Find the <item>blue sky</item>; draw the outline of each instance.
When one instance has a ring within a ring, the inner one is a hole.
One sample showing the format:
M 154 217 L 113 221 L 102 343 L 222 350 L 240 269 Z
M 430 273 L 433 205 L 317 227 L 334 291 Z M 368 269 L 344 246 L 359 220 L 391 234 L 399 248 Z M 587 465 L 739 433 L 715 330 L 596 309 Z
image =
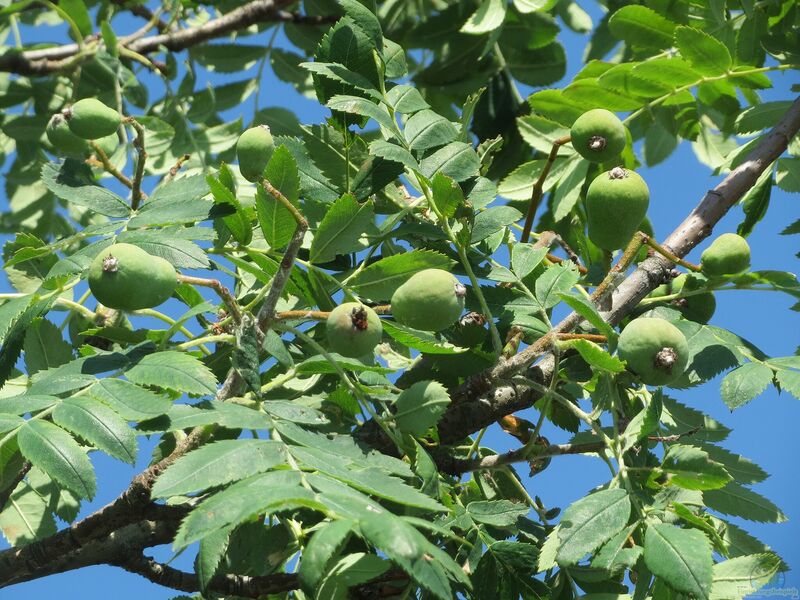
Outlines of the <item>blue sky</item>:
M 778 395 L 772 387 L 751 403 L 731 414 L 719 396 L 720 378 L 689 391 L 670 391 L 670 395 L 705 412 L 734 430 L 722 445 L 760 464 L 771 476 L 754 489 L 780 506 L 790 519 L 786 524 L 762 524 L 733 520 L 777 550 L 795 571 L 786 574 L 786 586 L 800 587 L 800 544 L 796 543 L 800 535 L 800 487 L 793 464 L 800 455 L 800 438 L 797 434 L 797 424 L 800 420 L 800 402 L 787 394 Z M 800 342 L 800 314 L 788 310 L 794 301 L 787 296 L 772 292 L 729 291 L 716 294 L 718 307 L 712 323 L 731 330 L 754 343 L 771 356 L 791 355 Z M 667 161 L 655 167 L 639 169 L 652 191 L 649 215 L 661 240 L 679 223 L 704 194 L 720 180 L 696 159 L 689 143 L 685 141 Z M 87 600 L 104 600 L 113 594 L 115 600 L 147 598 L 157 600 L 172 598 L 177 593 L 112 567 L 95 567 L 38 580 L 0 591 L 0 600 L 22 598 L 36 600 L 54 597 Z M 753 269 L 796 270 L 800 238 L 778 235 L 783 228 L 798 217 L 797 198 L 775 187 L 768 214 L 750 237 Z M 609 478 L 607 468 L 600 460 L 580 456 L 555 457 L 549 468 L 526 483 L 531 494 L 539 495 L 547 506 L 566 506 Z M 92 456 L 99 480 L 98 497 L 81 511 L 83 516 L 112 500 L 127 486 L 131 478 L 145 466 L 153 443 L 140 439 L 140 461 L 135 468 L 96 453 Z M 302 122 L 317 123 L 324 118 L 326 112 L 312 101 L 299 97 L 291 86 L 276 79 L 269 69 L 265 69 L 259 108 L 282 105 L 295 111 Z M 566 31 L 560 36 L 568 54 L 568 78 L 577 71 L 587 37 Z M 761 94 L 764 101 L 792 99 L 790 75 L 775 76 L 776 87 Z M 484 444 L 501 450 L 513 448 L 515 441 L 495 428 L 484 439 Z M 737 206 L 718 225 L 715 232 L 734 231 L 743 214 Z M 23 40 L 58 40 L 61 29 L 42 28 L 32 37 L 23 29 Z M 246 124 L 252 116 L 252 98 L 225 117 L 243 117 Z M 114 22 L 118 32 L 128 33 L 140 23 L 120 18 Z M 566 441 L 569 435 L 552 427 L 542 432 L 554 442 Z M 175 559 L 173 566 L 191 570 L 192 557 L 188 554 Z M 211 74 L 209 81 L 212 85 L 237 79 Z M 170 556 L 168 547 L 158 549 L 156 555 L 163 560 Z M 7 199 L 0 195 L 0 210 L 7 208 Z M 702 247 L 687 258 L 698 261 Z M 532 410 L 519 415 L 535 421 Z M 9 285 L 2 279 L 0 289 L 5 292 Z

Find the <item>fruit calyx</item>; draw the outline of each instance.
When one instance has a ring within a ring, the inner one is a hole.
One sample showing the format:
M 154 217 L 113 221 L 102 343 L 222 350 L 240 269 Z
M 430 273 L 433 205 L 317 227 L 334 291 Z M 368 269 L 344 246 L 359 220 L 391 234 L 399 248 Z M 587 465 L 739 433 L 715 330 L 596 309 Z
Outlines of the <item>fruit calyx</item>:
M 467 292 L 467 288 L 460 282 L 456 281 L 454 285 L 454 290 L 456 297 L 460 298 L 464 298 Z
M 590 138 L 587 145 L 590 150 L 595 151 L 600 151 L 606 148 L 607 142 L 605 138 L 599 135 L 595 135 Z
M 678 355 L 675 349 L 671 347 L 663 347 L 654 357 L 653 362 L 653 366 L 657 369 L 665 371 L 670 374 L 672 373 L 672 369 L 678 360 Z
M 103 272 L 114 273 L 119 270 L 119 261 L 113 254 L 109 254 L 103 259 L 102 268 Z
M 617 180 L 626 178 L 630 175 L 628 171 L 622 167 L 617 166 L 611 169 L 608 175 L 610 180 L 611 179 Z
M 358 306 L 353 308 L 351 314 L 351 320 L 353 328 L 359 331 L 363 331 L 367 329 L 368 325 L 368 314 L 366 310 L 362 304 Z

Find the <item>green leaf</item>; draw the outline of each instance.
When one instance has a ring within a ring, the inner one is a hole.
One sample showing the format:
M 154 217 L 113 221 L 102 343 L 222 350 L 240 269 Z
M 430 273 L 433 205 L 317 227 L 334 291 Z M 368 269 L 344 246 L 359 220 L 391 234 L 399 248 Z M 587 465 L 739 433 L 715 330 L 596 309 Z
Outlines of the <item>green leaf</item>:
M 302 589 L 313 595 L 333 559 L 340 551 L 352 534 L 355 523 L 347 519 L 329 522 L 315 531 L 304 548 L 298 573 Z
M 522 518 L 529 513 L 530 509 L 527 505 L 506 500 L 497 500 L 493 501 L 474 501 L 469 503 L 466 507 L 466 512 L 475 522 L 482 523 L 498 527 L 509 527 L 515 525 L 521 516 Z
M 147 355 L 143 358 L 133 367 L 126 372 L 126 377 L 135 384 L 158 387 L 196 395 L 215 394 L 217 382 L 212 372 L 199 360 L 185 353 L 174 351 L 166 351 Z
M 598 345 L 588 340 L 583 339 L 565 340 L 559 344 L 561 347 L 577 350 L 583 359 L 592 367 L 615 373 L 620 373 L 624 371 L 625 367 L 624 363 L 614 356 L 611 355 Z
M 535 286 L 535 295 L 537 300 L 543 309 L 547 309 L 553 307 L 561 301 L 562 294 L 567 294 L 580 278 L 578 270 L 571 264 L 566 264 L 562 263 L 548 267 L 548 268 L 541 276 L 536 279 Z
M 296 224 L 293 216 L 289 209 L 264 190 L 263 186 L 258 186 L 256 190 L 256 208 L 260 227 L 267 242 L 272 248 L 278 249 L 283 247 L 291 240 Z M 297 162 L 284 144 L 275 150 L 265 171 L 265 178 L 294 205 L 298 204 L 300 182 Z
M 634 524 L 623 529 L 602 546 L 593 558 L 591 562 L 591 567 L 611 571 L 615 570 L 625 558 L 625 552 L 629 537 L 633 534 L 638 525 Z M 637 556 L 641 553 L 642 549 L 638 547 L 634 547 L 639 551 L 635 552 Z
M 796 157 L 788 157 L 777 160 L 776 181 L 778 187 L 788 192 L 796 193 L 800 192 L 800 158 Z
M 298 374 L 334 374 L 339 372 L 337 370 L 325 356 L 313 356 L 296 365 L 296 370 Z M 394 370 L 376 365 L 370 365 L 355 359 L 342 356 L 335 353 L 328 353 L 333 362 L 343 369 L 358 372 L 390 373 Z
M 41 420 L 29 420 L 19 431 L 17 435 L 20 451 L 30 462 L 62 485 L 82 498 L 93 499 L 96 489 L 95 473 L 88 457 L 72 436 L 54 424 Z
M 506 4 L 505 0 L 482 0 L 480 5 L 461 28 L 460 31 L 464 33 L 476 35 L 481 35 L 492 32 L 502 25 L 506 15 Z
M 435 381 L 421 381 L 415 383 L 401 393 L 395 401 L 396 410 L 393 416 L 398 428 L 402 431 L 416 435 L 421 435 L 429 428 L 436 424 L 450 403 L 450 398 L 445 386 Z
M 707 490 L 720 488 L 726 485 L 732 479 L 723 466 L 711 460 L 706 452 L 697 447 L 675 444 L 668 449 L 662 462 L 662 468 L 669 476 L 668 482 L 672 485 L 694 490 Z
M 769 583 L 776 574 L 786 568 L 783 562 L 778 556 L 772 553 L 764 553 L 733 558 L 714 565 L 713 570 L 713 581 L 710 600 L 725 600 L 743 598 L 756 593 L 760 588 Z
M 774 504 L 759 494 L 750 489 L 731 481 L 723 488 L 704 492 L 703 497 L 705 502 L 709 508 L 724 514 L 741 517 L 748 520 L 759 522 L 774 522 L 779 523 L 787 520 L 786 515 Z
M 148 227 L 158 225 L 173 225 L 199 222 L 207 219 L 213 202 L 204 198 L 209 192 L 209 187 L 203 175 L 198 174 L 172 180 L 161 184 L 138 210 L 136 214 L 128 223 L 129 228 Z
M 397 162 L 410 169 L 419 170 L 419 166 L 417 161 L 411 153 L 400 145 L 381 139 L 372 141 L 369 146 L 369 150 L 370 154 L 388 161 Z
M 552 199 L 552 205 L 553 219 L 557 222 L 561 221 L 570 214 L 580 198 L 580 193 L 589 168 L 589 162 L 585 160 L 576 160 L 570 160 L 561 178 L 558 182 L 555 192 Z
M 169 229 L 160 229 L 158 230 L 143 230 L 125 231 L 115 238 L 117 242 L 129 243 L 140 247 L 150 254 L 163 258 L 179 269 L 208 269 L 210 264 L 205 252 L 200 246 L 188 240 L 178 237 L 180 230 L 176 231 Z M 252 230 L 248 221 L 247 230 Z
M 737 115 L 735 122 L 735 129 L 737 133 L 744 134 L 753 134 L 775 126 L 791 107 L 792 101 L 774 101 L 772 102 L 764 102 L 748 108 Z
M 615 343 L 618 336 L 617 332 L 606 322 L 603 319 L 596 306 L 588 301 L 583 297 L 566 293 L 559 293 L 558 295 L 561 300 L 585 319 L 600 332 L 600 334 L 605 335 L 609 343 Z
M 131 213 L 130 207 L 124 200 L 109 190 L 94 184 L 90 169 L 85 165 L 72 160 L 64 162 L 59 169 L 58 165 L 49 162 L 42 166 L 41 180 L 49 190 L 58 197 L 76 205 L 88 208 L 99 214 L 111 217 L 128 217 Z
M 228 551 L 232 528 L 223 528 L 208 535 L 200 540 L 199 549 L 196 561 L 196 571 L 201 589 L 204 593 L 218 569 L 222 559 Z
M 725 404 L 732 410 L 742 406 L 761 394 L 772 381 L 774 371 L 764 364 L 751 362 L 738 367 L 726 375 L 722 382 L 720 391 Z
M 377 101 L 381 100 L 382 96 L 374 87 L 370 81 L 361 75 L 348 69 L 344 65 L 337 63 L 315 62 L 306 62 L 298 64 L 298 66 L 315 74 L 356 88 Z
M 767 478 L 768 474 L 758 465 L 743 456 L 733 453 L 722 447 L 707 443 L 701 445 L 702 449 L 706 451 L 711 459 L 723 465 L 728 473 L 739 483 L 746 484 L 756 483 L 762 481 Z
M 711 546 L 707 537 L 696 529 L 682 529 L 666 523 L 656 523 L 648 526 L 645 536 L 644 549 L 644 560 L 651 572 L 662 579 L 677 591 L 691 594 L 698 598 L 706 600 L 710 597 L 712 581 L 712 557 Z
M 206 178 L 216 205 L 234 213 L 221 218 L 224 225 L 239 244 L 248 245 L 252 240 L 252 228 L 249 217 L 244 211 L 235 194 L 235 190 L 228 187 L 220 180 L 209 174 Z M 229 168 L 224 163 L 221 167 L 220 178 L 231 177 Z M 228 172 L 223 176 L 223 168 Z
M 328 209 L 316 232 L 311 246 L 310 257 L 312 262 L 321 263 L 333 260 L 337 255 L 356 251 L 362 248 L 360 241 L 363 236 L 370 233 L 373 227 L 375 217 L 371 200 L 360 205 L 351 194 L 345 194 Z
M 323 413 L 310 407 L 289 401 L 277 400 L 271 400 L 263 404 L 263 409 L 272 417 L 298 424 L 313 426 L 321 426 L 330 423 Z
M 192 59 L 200 63 L 209 71 L 223 73 L 233 73 L 246 70 L 255 65 L 257 61 L 266 55 L 268 49 L 263 45 L 250 45 L 239 43 L 216 43 L 193 46 L 188 50 Z
M 57 527 L 51 511 L 43 498 L 26 482 L 22 481 L 14 490 L 10 496 L 4 510 L 0 514 L 0 529 L 5 537 L 12 546 L 19 547 L 24 546 L 34 541 L 46 538 L 56 533 Z
M 555 141 L 568 136 L 570 132 L 568 128 L 556 122 L 536 114 L 522 116 L 517 118 L 517 127 L 524 141 L 534 149 L 547 154 L 551 151 Z M 569 145 L 562 145 L 559 149 L 559 155 L 568 155 L 574 153 Z
M 315 448 L 302 448 L 290 445 L 289 450 L 293 457 L 303 466 L 317 471 L 342 482 L 353 488 L 398 504 L 415 507 L 427 511 L 440 511 L 445 509 L 440 503 L 396 477 L 390 475 L 378 468 L 370 466 L 365 468 L 361 465 L 350 465 L 343 467 L 341 457 L 333 456 L 328 452 Z M 283 429 L 282 424 L 279 429 Z
M 382 49 L 384 41 L 381 26 L 377 16 L 366 6 L 357 0 L 336 0 L 344 8 L 346 13 L 370 38 L 376 49 Z
M 454 180 L 437 171 L 431 182 L 432 199 L 437 211 L 446 217 L 453 217 L 459 207 L 463 206 L 465 202 L 462 189 Z
M 216 441 L 184 455 L 167 468 L 157 479 L 152 491 L 153 497 L 166 497 L 186 494 L 224 485 L 271 469 L 286 462 L 286 449 L 283 443 L 271 440 L 249 439 Z
M 448 257 L 435 251 L 419 249 L 415 249 L 410 251 L 386 257 L 368 266 L 350 280 L 350 287 L 360 295 L 373 300 L 389 300 L 396 289 L 415 273 L 430 268 L 449 270 L 454 262 Z
M 386 102 L 398 112 L 402 114 L 411 114 L 424 109 L 429 108 L 429 105 L 424 99 L 418 89 L 409 85 L 397 85 L 389 90 L 386 95 Z
M 700 30 L 686 26 L 680 26 L 675 29 L 675 42 L 682 56 L 691 63 L 693 68 L 704 75 L 715 76 L 726 72 L 732 67 L 732 59 L 730 53 L 724 44 L 710 35 Z
M 422 174 L 430 180 L 436 172 L 441 172 L 458 182 L 463 181 L 479 174 L 480 160 L 471 145 L 463 142 L 452 142 L 422 160 L 420 167 Z
M 676 24 L 662 16 L 653 10 L 644 6 L 633 5 L 623 7 L 613 13 L 608 22 L 608 26 L 611 32 L 615 37 L 624 41 L 629 45 L 648 48 L 665 49 L 672 45 L 673 35 Z
M 325 105 L 333 110 L 370 118 L 388 131 L 393 133 L 396 129 L 396 125 L 389 114 L 384 107 L 366 99 L 355 96 L 347 95 L 334 95 Z
M 60 330 L 50 321 L 42 318 L 34 321 L 32 325 L 27 328 L 23 348 L 26 367 L 30 376 L 41 370 L 59 366 L 68 362 L 72 359 L 72 348 L 63 338 Z
M 82 438 L 109 455 L 127 463 L 134 464 L 136 460 L 137 448 L 136 436 L 124 420 L 106 405 L 87 396 L 75 396 L 66 399 L 59 403 L 52 414 L 53 420 L 56 424 Z
M 507 226 L 520 220 L 523 216 L 521 212 L 510 206 L 494 206 L 478 213 L 475 217 L 471 235 L 470 243 L 476 243 L 481 241 Z
M 756 224 L 762 220 L 766 213 L 769 206 L 773 184 L 772 169 L 767 169 L 759 178 L 754 186 L 747 191 L 740 202 L 743 208 L 745 215 L 744 219 L 737 228 L 737 234 L 745 237 L 751 234 Z
M 660 57 L 636 64 L 631 71 L 633 75 L 652 83 L 665 86 L 668 90 L 674 90 L 679 87 L 698 82 L 702 79 L 702 74 L 692 68 L 689 62 L 679 57 Z
M 511 263 L 512 269 L 517 276 L 521 279 L 525 277 L 533 271 L 542 261 L 548 252 L 548 248 L 538 248 L 531 244 L 525 243 L 518 243 L 513 246 L 511 254 Z
M 106 403 L 125 419 L 137 421 L 156 417 L 169 411 L 173 403 L 167 395 L 160 395 L 123 380 L 111 378 L 104 378 L 97 381 L 89 390 L 89 395 Z
M 562 565 L 575 564 L 587 554 L 593 551 L 616 534 L 627 525 L 630 514 L 631 504 L 626 491 L 618 488 L 599 491 L 579 500 L 566 509 L 561 518 L 558 535 L 560 546 L 557 553 L 557 562 Z
M 500 182 L 498 189 L 498 194 L 511 200 L 530 201 L 532 189 L 535 182 L 541 174 L 546 164 L 546 159 L 537 159 L 522 164 L 513 171 Z M 543 192 L 548 192 L 560 180 L 568 163 L 566 159 L 557 159 L 544 181 Z
M 173 543 L 175 549 L 181 549 L 220 529 L 241 523 L 255 515 L 269 515 L 274 513 L 305 508 L 324 512 L 325 508 L 314 493 L 300 485 L 301 474 L 295 471 L 275 471 L 253 476 L 237 483 L 205 499 L 183 520 Z
M 405 346 L 409 348 L 414 349 L 426 354 L 446 354 L 451 355 L 465 352 L 467 348 L 462 348 L 441 340 L 435 335 L 429 332 L 413 329 L 392 321 L 382 320 L 383 330 L 391 337 Z
M 415 581 L 437 598 L 441 600 L 449 600 L 453 597 L 448 579 L 442 567 L 434 560 L 428 559 L 425 555 L 437 558 L 431 550 L 433 546 L 415 529 L 390 513 L 376 514 L 365 511 L 359 520 L 358 526 L 362 536 L 380 552 L 393 561 L 412 577 Z
M 419 151 L 441 146 L 457 139 L 458 135 L 458 128 L 446 118 L 431 110 L 425 109 L 415 113 L 407 120 L 404 130 L 404 135 L 410 150 Z
M 644 149 L 645 161 L 648 166 L 653 166 L 662 162 L 677 148 L 678 142 L 678 137 L 657 121 L 650 125 L 645 133 L 645 144 Z

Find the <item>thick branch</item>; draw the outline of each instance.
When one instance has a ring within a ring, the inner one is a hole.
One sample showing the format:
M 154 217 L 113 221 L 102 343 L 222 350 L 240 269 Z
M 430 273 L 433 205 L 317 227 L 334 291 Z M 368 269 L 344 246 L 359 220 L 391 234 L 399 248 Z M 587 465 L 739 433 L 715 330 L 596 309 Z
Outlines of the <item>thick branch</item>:
M 539 382 L 549 381 L 553 373 L 553 356 L 547 351 L 556 335 L 573 329 L 583 320 L 578 314 L 572 313 L 553 328 L 551 332 L 509 360 L 501 361 L 493 368 L 473 378 L 452 393 L 453 402 L 439 423 L 438 430 L 442 445 L 452 444 L 489 425 L 504 416 L 531 406 L 542 396 L 538 392 L 521 384 L 511 385 L 506 379 L 538 360 L 528 377 Z M 661 244 L 681 258 L 710 234 L 716 224 L 744 195 L 756 182 L 759 176 L 786 150 L 789 142 L 800 129 L 800 98 L 798 98 L 780 121 L 749 154 L 745 162 L 735 169 L 713 189 L 707 192 L 699 204 L 676 230 Z M 673 263 L 660 256 L 653 256 L 640 263 L 635 271 L 617 287 L 611 310 L 603 314 L 606 321 L 614 325 L 634 309 L 646 295 L 662 283 Z M 391 454 L 394 446 L 371 421 L 361 429 L 360 437 L 375 448 Z
M 172 51 L 180 51 L 214 38 L 221 37 L 235 31 L 244 29 L 256 23 L 295 20 L 294 15 L 280 10 L 297 0 L 254 0 L 198 27 L 164 33 L 130 41 L 126 46 L 129 50 L 141 54 L 146 54 L 162 48 Z M 70 64 L 69 60 L 79 52 L 78 44 L 67 44 L 51 48 L 23 52 L 9 51 L 0 58 L 0 71 L 28 75 L 45 75 L 62 69 Z
M 266 576 L 225 575 L 217 576 L 210 582 L 209 590 L 226 596 L 235 596 L 249 598 L 257 598 L 268 595 L 298 589 L 299 581 L 296 574 L 279 573 Z M 143 555 L 137 555 L 132 557 L 124 558 L 116 564 L 127 571 L 138 574 L 160 585 L 185 592 L 196 592 L 201 591 L 198 578 L 195 574 L 182 571 L 155 561 Z

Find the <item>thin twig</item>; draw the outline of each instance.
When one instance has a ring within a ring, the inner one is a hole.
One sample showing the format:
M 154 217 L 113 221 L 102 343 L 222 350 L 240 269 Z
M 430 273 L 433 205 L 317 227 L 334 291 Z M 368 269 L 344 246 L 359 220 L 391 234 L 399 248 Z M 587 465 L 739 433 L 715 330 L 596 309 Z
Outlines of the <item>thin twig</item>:
M 556 335 L 557 339 L 562 340 L 570 340 L 581 339 L 590 341 L 598 343 L 606 343 L 608 338 L 604 335 L 596 334 L 588 334 L 566 333 L 557 333 Z
M 94 163 L 93 166 L 99 166 L 127 187 L 132 189 L 132 184 L 131 180 L 112 165 L 108 157 L 95 141 L 90 140 L 89 143 L 93 150 L 99 161 L 93 161 L 90 159 L 86 159 L 90 164 Z
M 213 279 L 208 279 L 178 274 L 177 278 L 180 283 L 185 283 L 190 285 L 194 285 L 211 288 L 218 294 L 225 304 L 231 317 L 237 325 L 241 323 L 242 319 L 242 313 L 238 303 L 231 293 L 219 280 Z
M 608 272 L 606 276 L 596 288 L 591 295 L 592 302 L 598 303 L 608 291 L 613 288 L 614 283 L 620 275 L 624 274 L 637 255 L 647 236 L 641 232 L 637 232 L 633 237 L 617 262 Z
M 526 218 L 521 237 L 521 242 L 525 243 L 528 241 L 532 227 L 534 217 L 543 196 L 543 189 L 544 183 L 557 157 L 560 147 L 570 142 L 572 137 L 566 136 L 554 140 L 552 147 L 542 171 L 539 177 L 533 186 L 527 211 Z
M 167 177 L 165 177 L 165 181 L 170 181 L 176 176 L 178 172 L 187 161 L 191 158 L 191 154 L 187 153 L 177 159 L 176 163 L 169 169 Z
M 133 127 L 137 134 L 133 142 L 134 147 L 138 155 L 136 162 L 135 172 L 131 188 L 131 206 L 132 210 L 137 210 L 142 200 L 146 200 L 147 196 L 142 192 L 141 187 L 144 174 L 147 153 L 145 149 L 145 128 L 132 117 L 129 117 L 124 120 Z
M 657 252 L 673 263 L 680 265 L 694 272 L 701 272 L 701 267 L 685 260 L 677 256 L 668 249 L 654 240 L 648 235 L 642 232 L 638 233 L 644 243 L 652 248 Z

